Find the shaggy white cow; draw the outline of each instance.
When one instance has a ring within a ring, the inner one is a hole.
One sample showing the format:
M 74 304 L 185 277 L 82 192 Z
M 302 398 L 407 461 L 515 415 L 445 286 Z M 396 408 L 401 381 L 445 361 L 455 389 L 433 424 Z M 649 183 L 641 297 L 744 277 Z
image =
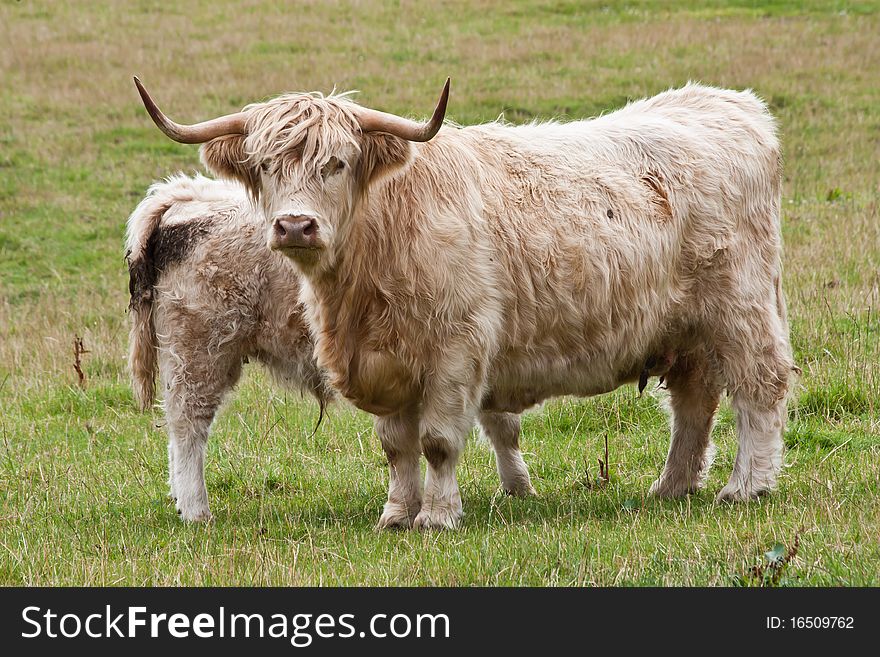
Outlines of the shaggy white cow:
M 732 474 L 719 499 L 742 500 L 772 489 L 781 465 L 788 382 L 793 368 L 781 281 L 780 198 L 780 148 L 772 118 L 756 95 L 690 84 L 586 121 L 442 127 L 449 82 L 431 120 L 422 124 L 359 106 L 345 96 L 285 95 L 197 125 L 185 126 L 167 120 L 138 82 L 143 101 L 157 125 L 175 141 L 204 144 L 202 159 L 215 174 L 243 181 L 271 224 L 269 245 L 292 259 L 304 276 L 301 295 L 316 343 L 317 360 L 339 392 L 377 417 L 390 467 L 389 495 L 379 526 L 455 527 L 463 511 L 454 469 L 473 419 L 494 412 L 516 413 L 555 394 L 594 395 L 655 374 L 664 376 L 671 396 L 672 438 L 666 465 L 651 491 L 660 496 L 680 496 L 698 488 L 708 465 L 711 427 L 721 393 L 727 388 L 736 412 L 739 448 Z M 498 422 L 493 428 L 508 445 L 517 444 L 515 423 Z M 424 492 L 419 481 L 419 451 L 428 461 Z M 528 481 L 520 458 L 511 468 Z
M 194 522 L 211 518 L 204 477 L 204 453 L 211 424 L 223 399 L 239 380 L 242 364 L 253 358 L 264 364 L 281 385 L 312 394 L 323 408 L 335 396 L 313 358 L 314 344 L 307 329 L 298 300 L 299 276 L 291 262 L 266 247 L 263 221 L 238 183 L 214 181 L 199 175 L 192 178 L 180 174 L 153 186 L 129 218 L 127 242 L 131 299 L 130 367 L 135 395 L 143 410 L 153 403 L 157 361 L 169 436 L 169 483 L 182 519 Z M 503 487 L 510 492 L 531 492 L 531 485 L 518 451 L 502 443 L 494 445 Z M 519 417 L 488 413 L 482 430 L 492 439 L 497 424 L 510 424 L 518 435 Z M 376 430 L 382 435 L 386 426 L 378 421 Z
M 252 358 L 263 363 L 281 384 L 312 394 L 322 407 L 333 397 L 313 359 L 313 345 L 298 303 L 299 277 L 289 261 L 266 248 L 264 225 L 239 184 L 179 175 L 153 185 L 128 220 L 127 257 L 130 272 L 131 322 L 129 357 L 135 396 L 144 410 L 152 404 L 157 363 L 169 436 L 169 483 L 181 517 L 192 522 L 211 518 L 204 476 L 204 454 L 210 426 L 223 399 L 239 380 L 243 364 Z

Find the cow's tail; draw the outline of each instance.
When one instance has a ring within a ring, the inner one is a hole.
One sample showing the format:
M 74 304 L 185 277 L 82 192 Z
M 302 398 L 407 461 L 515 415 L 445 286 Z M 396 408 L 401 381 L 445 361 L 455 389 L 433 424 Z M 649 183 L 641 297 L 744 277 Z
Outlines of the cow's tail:
M 159 183 L 152 186 L 148 194 L 137 207 L 128 219 L 126 243 L 126 259 L 129 271 L 130 310 L 129 365 L 134 395 L 141 409 L 145 410 L 151 406 L 155 398 L 155 380 L 157 372 L 157 344 L 153 318 L 154 287 L 157 279 L 155 260 L 155 244 L 158 228 L 163 216 L 175 200 L 162 192 L 168 183 Z
M 789 339 L 789 330 L 787 306 L 782 285 L 782 277 L 781 274 L 776 277 L 776 302 L 777 312 L 781 322 L 782 328 L 786 337 L 786 355 L 790 361 L 792 374 L 796 377 L 800 377 L 802 373 L 801 369 L 794 360 L 794 356 Z
M 782 286 L 782 278 L 781 274 L 776 277 L 775 283 L 776 289 L 776 306 L 778 315 L 784 326 L 787 326 L 788 320 L 787 306 Z

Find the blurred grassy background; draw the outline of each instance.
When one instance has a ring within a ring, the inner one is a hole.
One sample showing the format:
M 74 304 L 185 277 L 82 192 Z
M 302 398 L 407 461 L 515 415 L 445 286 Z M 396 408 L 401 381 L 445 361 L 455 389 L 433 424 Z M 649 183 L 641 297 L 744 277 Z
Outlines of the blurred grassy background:
M 0 2 L 0 548 L 0 584 L 754 584 L 748 572 L 776 542 L 790 545 L 800 529 L 800 550 L 780 581 L 791 584 L 880 585 L 880 217 L 880 5 L 876 2 L 487 2 L 189 2 Z M 368 416 L 338 406 L 316 436 L 309 437 L 317 409 L 269 385 L 259 371 L 252 372 L 216 426 L 209 453 L 208 486 L 216 521 L 208 527 L 182 526 L 165 498 L 165 439 L 160 416 L 136 413 L 125 372 L 127 281 L 122 246 L 125 219 L 151 182 L 177 170 L 198 170 L 197 148 L 166 141 L 148 120 L 130 79 L 139 74 L 172 117 L 198 121 L 287 90 L 361 89 L 360 102 L 392 112 L 419 115 L 429 111 L 447 74 L 453 79 L 449 116 L 458 122 L 592 116 L 689 80 L 758 91 L 779 118 L 785 151 L 784 223 L 786 280 L 796 357 L 804 373 L 792 407 L 785 469 L 778 494 L 749 505 L 718 508 L 711 501 L 732 468 L 735 440 L 730 412 L 724 408 L 715 433 L 720 451 L 706 491 L 680 502 L 660 502 L 643 497 L 664 461 L 669 431 L 653 397 L 638 398 L 630 387 L 594 400 L 558 400 L 527 416 L 522 442 L 540 497 L 523 501 L 500 496 L 491 453 L 472 443 L 459 468 L 466 513 L 463 530 L 448 534 L 373 533 L 385 494 L 384 460 Z M 605 434 L 610 440 L 612 483 L 604 488 L 591 487 Z M 79 389 L 73 365 L 73 336 L 85 336 L 87 388 Z

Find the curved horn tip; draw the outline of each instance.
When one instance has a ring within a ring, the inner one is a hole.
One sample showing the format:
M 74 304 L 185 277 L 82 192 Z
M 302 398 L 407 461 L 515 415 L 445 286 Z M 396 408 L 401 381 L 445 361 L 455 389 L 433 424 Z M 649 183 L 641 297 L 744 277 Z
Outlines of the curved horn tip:
M 447 109 L 451 78 L 448 76 L 433 114 L 429 122 L 425 126 L 425 131 L 419 140 L 422 141 L 427 141 L 433 138 L 439 131 L 442 126 Z
M 160 111 L 140 80 L 137 76 L 133 76 L 133 79 L 142 101 L 149 114 L 156 124 L 161 128 L 164 121 L 160 120 L 165 118 Z
M 446 102 L 447 104 L 450 88 L 451 77 L 447 77 L 445 84 L 441 93 L 441 102 L 445 108 Z
M 191 144 L 200 144 L 220 136 L 231 134 L 244 134 L 246 117 L 243 112 L 234 113 L 192 125 L 182 125 L 171 120 L 160 110 L 138 78 L 134 75 L 134 81 L 146 110 L 153 121 L 162 132 L 171 139 L 180 143 Z
M 136 76 L 133 76 L 133 80 L 137 89 L 142 96 L 146 93 L 146 91 L 143 85 L 138 76 L 134 75 Z

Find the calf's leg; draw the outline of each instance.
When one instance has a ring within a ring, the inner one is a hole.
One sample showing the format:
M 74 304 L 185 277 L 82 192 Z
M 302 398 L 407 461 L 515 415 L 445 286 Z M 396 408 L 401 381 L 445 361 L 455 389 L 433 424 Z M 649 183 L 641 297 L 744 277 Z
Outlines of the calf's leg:
M 188 521 L 206 521 L 211 519 L 204 476 L 204 466 L 205 450 L 210 427 L 219 402 L 216 407 L 201 404 L 197 406 L 184 404 L 180 408 L 169 405 L 166 409 L 167 424 L 169 435 L 169 464 L 172 495 L 175 499 L 178 512 L 182 519 Z
M 212 358 L 210 364 L 200 362 L 200 355 L 194 355 L 190 358 L 182 358 L 180 350 L 173 356 L 163 349 L 160 353 L 160 375 L 165 390 L 163 402 L 169 437 L 169 482 L 179 515 L 186 521 L 206 521 L 211 519 L 204 474 L 205 451 L 211 424 L 226 392 L 233 387 L 240 374 L 240 361 Z

